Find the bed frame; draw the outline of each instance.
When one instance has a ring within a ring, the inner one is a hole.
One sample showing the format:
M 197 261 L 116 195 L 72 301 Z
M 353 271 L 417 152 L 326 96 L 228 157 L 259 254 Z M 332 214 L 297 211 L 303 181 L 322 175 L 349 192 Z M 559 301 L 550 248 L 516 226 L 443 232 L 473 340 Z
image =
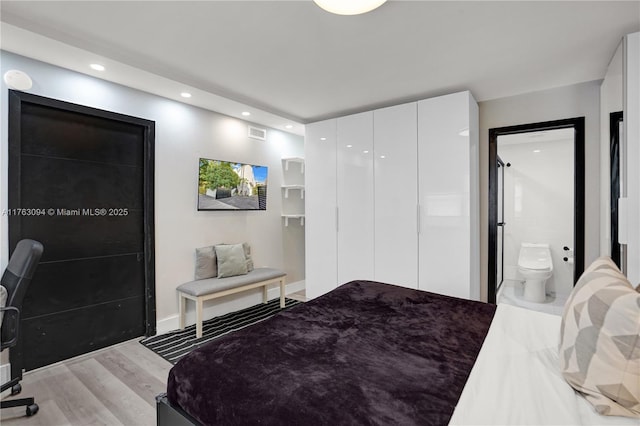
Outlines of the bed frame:
M 157 420 L 157 426 L 191 426 L 198 425 L 200 424 L 187 413 L 178 407 L 171 405 L 167 398 L 166 392 L 156 396 Z

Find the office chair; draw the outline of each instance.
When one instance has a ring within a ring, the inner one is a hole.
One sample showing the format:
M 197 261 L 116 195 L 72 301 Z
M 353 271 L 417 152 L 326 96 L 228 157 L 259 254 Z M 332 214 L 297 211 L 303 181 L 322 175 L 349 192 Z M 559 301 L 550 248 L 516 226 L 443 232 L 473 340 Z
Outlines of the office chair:
M 24 239 L 18 242 L 5 271 L 0 280 L 0 285 L 6 289 L 6 306 L 0 306 L 1 333 L 0 338 L 0 352 L 7 348 L 13 348 L 9 351 L 15 350 L 19 344 L 20 316 L 22 308 L 22 303 L 43 251 L 43 247 L 40 242 L 28 239 Z M 20 356 L 16 357 L 11 356 L 11 379 L 0 386 L 0 393 L 11 387 L 11 395 L 15 395 L 21 392 L 22 368 Z M 36 414 L 39 408 L 33 397 L 0 401 L 0 408 L 26 406 L 27 417 Z

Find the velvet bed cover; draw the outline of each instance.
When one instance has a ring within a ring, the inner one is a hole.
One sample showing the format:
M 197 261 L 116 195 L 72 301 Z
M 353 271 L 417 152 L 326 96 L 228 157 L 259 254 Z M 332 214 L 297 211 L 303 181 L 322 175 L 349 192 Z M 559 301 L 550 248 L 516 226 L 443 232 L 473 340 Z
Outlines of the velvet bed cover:
M 177 405 L 204 425 L 415 425 L 444 425 L 448 423 L 488 331 L 495 312 L 495 305 L 466 300 L 369 281 L 352 281 L 323 296 L 285 311 L 263 322 L 220 338 L 193 351 L 178 362 L 169 373 L 167 396 L 171 404 Z

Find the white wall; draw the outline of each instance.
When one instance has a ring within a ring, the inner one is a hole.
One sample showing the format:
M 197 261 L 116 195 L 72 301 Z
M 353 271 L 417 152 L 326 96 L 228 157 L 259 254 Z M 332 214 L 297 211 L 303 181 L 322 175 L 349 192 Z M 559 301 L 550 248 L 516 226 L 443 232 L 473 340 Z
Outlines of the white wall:
M 252 246 L 256 266 L 270 266 L 284 269 L 288 275 L 288 282 L 304 280 L 304 229 L 295 221 L 286 229 L 281 218 L 283 169 L 281 157 L 304 157 L 303 137 L 268 128 L 268 141 L 261 141 L 248 138 L 246 122 L 94 78 L 6 52 L 1 52 L 1 74 L 10 69 L 18 69 L 27 72 L 35 83 L 30 93 L 152 120 L 156 122 L 155 157 L 156 293 L 157 320 L 172 318 L 177 312 L 176 286 L 194 278 L 194 248 L 224 242 L 230 243 L 248 241 Z M 202 157 L 269 166 L 267 211 L 243 212 L 196 211 L 198 158 Z M 1 99 L 2 115 L 0 162 L 0 209 L 7 209 L 7 129 L 8 91 L 3 82 Z M 248 295 L 225 298 L 213 304 L 217 308 L 208 310 L 208 316 L 260 302 L 260 291 Z M 8 217 L 2 216 L 0 231 L 0 264 L 4 267 L 8 260 Z
M 611 206 L 610 197 L 611 193 L 610 166 L 610 130 L 609 126 L 610 118 L 610 113 L 615 112 L 622 111 L 623 107 L 623 51 L 621 42 L 616 51 L 608 67 L 607 72 L 600 88 L 601 102 L 601 114 L 600 118 L 601 122 L 601 147 L 600 151 L 601 157 L 600 169 L 601 185 L 601 215 L 600 238 L 600 251 L 602 255 L 611 255 Z
M 624 122 L 624 150 L 626 150 L 626 158 L 624 170 L 627 188 L 627 215 L 626 219 L 627 227 L 626 233 L 627 253 L 627 277 L 635 287 L 640 281 L 640 152 L 640 31 L 626 36 L 624 40 Z
M 563 261 L 565 255 L 564 246 L 573 247 L 574 198 L 573 191 L 574 177 L 573 167 L 574 143 L 573 139 L 567 139 L 528 143 L 506 144 L 504 140 L 510 136 L 498 137 L 498 154 L 505 163 L 509 162 L 512 166 L 504 168 L 505 230 L 504 262 L 505 268 L 505 279 L 522 279 L 516 272 L 521 242 L 549 244 L 554 268 L 552 277 L 547 281 L 546 292 L 561 294 L 569 294 L 573 286 L 573 265 Z M 534 153 L 534 149 L 541 152 Z
M 600 80 L 482 102 L 479 103 L 480 117 L 480 213 L 481 248 L 487 248 L 488 244 L 488 130 L 493 128 L 585 116 L 585 266 L 598 257 L 600 248 L 600 204 Z M 487 267 L 488 257 L 486 249 L 481 251 L 480 265 L 481 269 L 481 299 L 487 301 Z

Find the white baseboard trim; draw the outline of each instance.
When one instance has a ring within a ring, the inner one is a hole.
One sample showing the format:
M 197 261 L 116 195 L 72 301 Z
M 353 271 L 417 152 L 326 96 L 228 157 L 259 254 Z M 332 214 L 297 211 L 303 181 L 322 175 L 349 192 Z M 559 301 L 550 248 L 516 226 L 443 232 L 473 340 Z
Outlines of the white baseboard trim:
M 256 289 L 256 291 L 250 291 L 235 294 L 210 301 L 208 306 L 204 305 L 203 316 L 205 320 L 221 315 L 246 308 L 262 302 L 262 289 Z M 156 334 L 163 334 L 179 328 L 179 318 L 177 313 L 157 321 L 156 330 Z M 291 294 L 305 289 L 305 280 L 293 282 L 286 285 L 285 294 Z M 186 325 L 195 324 L 195 314 L 194 305 L 188 301 L 187 304 Z M 276 298 L 280 296 L 280 288 L 277 286 L 268 290 L 268 296 L 269 300 Z

